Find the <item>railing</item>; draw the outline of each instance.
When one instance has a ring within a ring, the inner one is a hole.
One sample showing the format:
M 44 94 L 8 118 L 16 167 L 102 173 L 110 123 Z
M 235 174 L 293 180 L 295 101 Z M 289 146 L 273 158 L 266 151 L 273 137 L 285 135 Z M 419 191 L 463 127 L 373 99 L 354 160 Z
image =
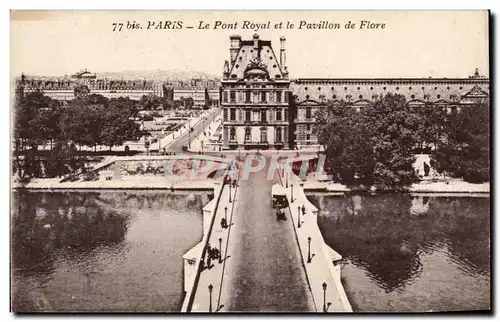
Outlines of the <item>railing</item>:
M 218 208 L 225 184 L 225 178 L 230 168 L 227 168 L 223 177 L 220 190 L 217 196 L 217 200 L 214 208 L 212 212 L 208 232 L 204 236 L 202 242 L 203 247 L 202 251 L 201 256 L 198 260 L 196 271 L 190 292 L 186 294 L 188 301 L 183 304 L 182 312 L 191 312 L 193 303 L 195 297 L 202 269 L 201 264 L 201 258 L 205 257 L 207 249 L 207 245 L 210 239 L 214 224 Z

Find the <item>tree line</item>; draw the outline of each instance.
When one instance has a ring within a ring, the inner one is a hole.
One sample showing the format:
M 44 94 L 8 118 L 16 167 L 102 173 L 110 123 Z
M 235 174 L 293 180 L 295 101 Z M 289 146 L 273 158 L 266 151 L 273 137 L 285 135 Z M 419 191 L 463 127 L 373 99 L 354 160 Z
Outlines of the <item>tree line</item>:
M 427 104 L 419 106 L 409 106 L 404 95 L 388 93 L 384 96 L 377 97 L 372 104 L 357 109 L 347 102 L 329 102 L 326 108 L 320 110 L 316 113 L 317 125 L 315 129 L 319 143 L 326 147 L 327 167 L 336 180 L 348 185 L 363 185 L 392 190 L 403 188 L 417 181 L 418 178 L 413 168 L 416 153 L 428 153 L 431 157 L 431 164 L 438 172 L 451 177 L 458 177 L 470 182 L 484 182 L 489 180 L 489 101 L 455 108 L 449 108 Z
M 104 145 L 109 147 L 118 146 L 129 140 L 137 140 L 143 133 L 139 130 L 140 125 L 132 121 L 139 109 L 138 102 L 125 98 L 108 99 L 100 95 L 92 94 L 79 95 L 73 100 L 63 103 L 46 96 L 39 92 L 32 92 L 23 97 L 17 98 L 14 107 L 14 125 L 13 137 L 15 161 L 14 166 L 20 178 L 38 177 L 41 171 L 40 159 L 44 160 L 46 175 L 53 176 L 62 175 L 83 167 L 88 158 L 78 156 L 77 152 L 81 146 L 93 147 L 94 151 L 98 145 Z M 45 145 L 48 144 L 50 152 L 43 155 L 38 149 L 39 145 Z

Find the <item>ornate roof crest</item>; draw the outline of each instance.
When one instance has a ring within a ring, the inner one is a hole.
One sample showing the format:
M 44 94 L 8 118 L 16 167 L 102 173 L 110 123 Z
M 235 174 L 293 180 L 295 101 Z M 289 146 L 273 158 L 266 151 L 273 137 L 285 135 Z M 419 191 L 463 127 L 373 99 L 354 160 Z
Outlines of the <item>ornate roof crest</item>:
M 475 85 L 470 91 L 463 96 L 464 97 L 488 97 L 488 93 L 487 93 L 481 89 L 478 85 Z
M 267 65 L 263 63 L 260 57 L 256 57 L 254 60 L 250 60 L 250 61 L 246 69 L 246 70 L 253 69 L 260 69 L 267 70 Z

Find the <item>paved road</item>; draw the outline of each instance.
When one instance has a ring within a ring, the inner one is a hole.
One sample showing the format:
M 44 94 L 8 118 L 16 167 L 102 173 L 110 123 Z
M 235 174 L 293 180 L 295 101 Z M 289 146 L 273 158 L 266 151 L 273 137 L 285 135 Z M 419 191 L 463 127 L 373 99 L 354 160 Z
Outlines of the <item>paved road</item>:
M 224 306 L 223 311 L 299 311 L 304 312 L 313 311 L 312 297 L 306 279 L 304 269 L 302 265 L 296 239 L 290 219 L 278 222 L 271 201 L 271 188 L 274 181 L 266 180 L 267 166 L 264 170 L 251 175 L 249 180 L 240 180 L 237 201 L 234 211 L 232 228 L 227 262 L 225 270 L 221 302 Z
M 192 130 L 190 137 L 186 127 L 183 131 L 183 134 L 177 139 L 167 147 L 167 152 L 173 152 L 178 153 L 182 152 L 182 146 L 189 146 L 189 138 L 192 142 L 199 134 L 203 132 L 203 128 L 204 122 L 202 121 L 193 127 L 193 132 Z M 218 110 L 217 112 L 213 112 L 207 116 L 205 121 L 205 126 L 208 126 L 212 120 L 212 117 L 216 118 L 220 111 Z

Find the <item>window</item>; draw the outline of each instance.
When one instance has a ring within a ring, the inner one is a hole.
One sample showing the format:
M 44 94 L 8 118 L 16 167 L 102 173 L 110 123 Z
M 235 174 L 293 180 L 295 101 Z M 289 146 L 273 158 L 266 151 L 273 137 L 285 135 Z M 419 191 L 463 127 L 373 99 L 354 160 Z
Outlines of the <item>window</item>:
M 228 110 L 226 107 L 224 110 L 224 121 L 228 121 Z
M 245 142 L 250 142 L 251 140 L 251 128 L 247 127 L 246 129 L 245 127 Z
M 276 112 L 276 121 L 281 121 L 282 119 L 282 111 L 281 109 L 277 109 Z
M 261 121 L 263 122 L 267 122 L 267 113 L 264 109 L 262 112 L 261 110 Z
M 253 102 L 256 103 L 259 101 L 259 93 L 257 92 L 253 92 Z
M 276 102 L 279 103 L 280 103 L 282 99 L 281 100 L 282 93 L 281 91 L 277 91 L 276 94 Z
M 275 142 L 280 143 L 282 142 L 282 132 L 280 127 L 278 127 L 277 129 L 276 127 L 275 136 Z
M 285 121 L 288 120 L 288 110 L 285 109 L 284 112 L 284 119 Z
M 230 120 L 233 121 L 236 119 L 236 109 L 232 108 L 234 109 L 230 109 Z
M 262 103 L 266 103 L 266 92 L 262 91 L 264 92 L 261 92 L 261 101 Z
M 261 143 L 266 143 L 267 141 L 267 128 L 262 128 L 261 131 L 260 139 Z
M 245 101 L 246 103 L 250 103 L 251 101 L 251 93 L 250 91 L 246 91 L 245 94 Z
M 223 93 L 223 102 L 227 103 L 228 101 L 228 94 L 225 90 Z
M 236 93 L 233 91 L 231 91 L 230 94 L 230 102 L 235 102 L 236 97 Z
M 284 102 L 287 103 L 289 102 L 288 93 L 289 92 L 285 92 L 284 95 Z
M 236 130 L 233 126 L 230 130 L 230 141 L 234 141 L 236 140 L 235 135 L 236 137 Z
M 245 109 L 245 121 L 250 122 L 251 120 L 251 110 L 247 109 L 246 111 Z
M 307 124 L 306 127 L 306 131 L 310 131 L 311 129 L 311 128 L 310 124 Z
M 306 117 L 304 118 L 309 119 L 311 118 L 311 109 L 312 108 L 308 107 L 306 109 Z

